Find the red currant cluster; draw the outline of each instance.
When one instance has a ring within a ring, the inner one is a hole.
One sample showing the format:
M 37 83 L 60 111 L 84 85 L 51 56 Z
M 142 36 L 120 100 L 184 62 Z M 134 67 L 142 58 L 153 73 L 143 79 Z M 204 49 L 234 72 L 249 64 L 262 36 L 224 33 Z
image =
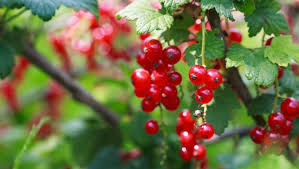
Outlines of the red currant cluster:
M 214 129 L 212 125 L 208 123 L 204 123 L 198 126 L 196 126 L 196 120 L 192 119 L 191 114 L 189 110 L 185 109 L 180 112 L 177 120 L 176 131 L 177 135 L 179 136 L 181 145 L 180 153 L 182 160 L 186 161 L 190 161 L 193 158 L 197 160 L 202 160 L 201 162 L 207 165 L 206 156 L 206 151 L 205 147 L 201 144 L 198 143 L 202 140 L 207 140 L 213 137 L 214 133 Z
M 172 111 L 176 110 L 180 104 L 180 100 L 178 96 L 178 92 L 176 87 L 181 83 L 182 79 L 181 74 L 173 70 L 173 65 L 180 61 L 181 56 L 181 52 L 179 48 L 175 46 L 168 46 L 163 50 L 161 43 L 158 40 L 146 38 L 142 45 L 142 52 L 139 53 L 137 57 L 137 61 L 142 68 L 136 70 L 132 73 L 131 78 L 132 83 L 135 88 L 135 95 L 140 98 L 143 98 L 142 103 L 142 110 L 148 113 L 152 112 L 161 101 L 162 104 L 167 110 Z
M 195 65 L 191 67 L 189 71 L 189 78 L 192 83 L 197 85 L 201 85 L 205 84 L 205 86 L 201 86 L 196 90 L 195 95 L 196 100 L 201 104 L 208 104 L 213 98 L 213 90 L 215 90 L 222 82 L 222 76 L 220 72 L 216 69 L 210 69 L 206 70 L 206 68 L 200 65 Z
M 281 113 L 277 112 L 271 114 L 268 119 L 268 125 L 271 131 L 267 131 L 265 128 L 261 127 L 256 127 L 251 130 L 250 135 L 251 138 L 253 142 L 257 144 L 261 144 L 261 151 L 263 152 L 267 152 L 270 150 L 272 150 L 280 155 L 283 151 L 285 146 L 289 143 L 290 139 L 289 133 L 291 132 L 294 123 L 291 121 L 299 116 L 299 101 L 294 98 L 286 98 L 281 104 L 281 105 L 280 109 Z

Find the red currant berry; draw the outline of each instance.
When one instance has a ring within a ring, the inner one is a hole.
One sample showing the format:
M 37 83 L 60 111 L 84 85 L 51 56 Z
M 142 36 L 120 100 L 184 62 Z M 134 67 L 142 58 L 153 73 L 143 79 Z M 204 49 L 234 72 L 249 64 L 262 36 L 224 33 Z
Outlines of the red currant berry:
M 175 86 L 180 85 L 180 84 L 182 81 L 182 77 L 180 73 L 175 71 L 173 71 L 169 73 L 168 76 L 168 81 L 170 84 Z
M 212 89 L 216 89 L 222 82 L 222 76 L 220 72 L 218 70 L 214 69 L 211 69 L 207 70 L 207 75 L 205 81 L 206 87 Z
M 261 127 L 257 127 L 253 128 L 250 132 L 250 137 L 254 143 L 258 144 L 262 144 L 264 140 L 265 136 L 267 132 L 265 128 Z
M 159 126 L 157 121 L 152 119 L 150 120 L 148 120 L 145 124 L 145 129 L 146 133 L 150 134 L 148 135 L 153 135 L 157 133 L 159 130 Z
M 142 110 L 147 113 L 148 113 L 152 112 L 155 108 L 156 107 L 156 103 L 152 100 L 150 100 L 146 98 L 145 97 L 142 101 Z
M 293 122 L 290 120 L 286 120 L 286 122 L 282 129 L 280 134 L 284 135 L 288 135 L 291 131 L 293 127 Z
M 194 25 L 194 29 L 197 31 L 200 31 L 201 29 L 201 19 L 199 18 L 197 19 L 196 20 Z
M 164 63 L 166 62 L 161 59 L 159 59 L 153 62 L 153 66 L 154 70 L 158 71 L 159 72 L 163 73 L 168 71 L 168 64 Z
M 268 124 L 271 129 L 275 132 L 281 132 L 283 129 L 286 123 L 286 119 L 285 118 L 281 113 L 275 112 L 276 113 L 272 113 L 269 117 L 268 120 Z
M 151 34 L 146 32 L 147 33 L 140 34 L 139 36 L 140 40 L 144 41 L 144 40 L 148 38 Z
M 169 46 L 163 50 L 163 57 L 165 61 L 169 64 L 172 64 L 173 65 L 177 63 L 181 58 L 181 53 L 180 49 L 176 46 Z
M 284 69 L 280 67 L 278 67 L 278 74 L 277 78 L 280 79 L 282 78 L 284 73 Z
M 141 87 L 145 88 L 149 86 L 150 84 L 151 78 L 150 80 L 150 75 L 148 71 L 144 69 L 137 69 L 132 73 L 131 78 L 132 84 L 137 88 L 143 88 Z
M 240 31 L 239 30 L 235 28 L 231 28 L 229 31 L 229 36 L 228 36 L 230 44 L 231 44 L 231 42 L 241 43 L 242 39 L 242 35 Z
M 179 119 L 176 126 L 176 132 L 178 136 L 179 134 L 180 136 L 181 132 L 185 131 L 189 132 L 193 132 L 196 121 L 194 120 L 192 120 L 192 121 L 188 123 L 184 122 L 183 121 Z
M 278 133 L 276 133 L 272 131 L 267 131 L 264 140 L 263 144 L 264 143 L 266 145 L 271 146 L 280 144 L 280 134 Z
M 192 150 L 185 147 L 181 147 L 180 152 L 181 159 L 185 161 L 190 161 L 192 159 L 193 151 Z
M 274 37 L 272 37 L 268 39 L 265 44 L 266 46 L 270 46 L 272 42 L 273 38 Z
M 157 60 L 160 56 L 161 58 L 162 52 L 162 43 L 161 45 L 160 41 L 153 39 L 147 41 L 144 43 L 144 47 L 143 50 L 145 54 L 146 54 L 148 59 L 151 61 Z
M 146 94 L 148 90 L 147 88 L 135 88 L 134 91 L 135 95 L 139 98 L 143 98 L 146 97 Z
M 195 144 L 197 145 L 194 145 L 193 153 L 193 157 L 197 160 L 201 160 L 205 159 L 206 155 L 206 149 L 203 145 L 199 144 Z
M 161 92 L 160 88 L 156 85 L 152 84 L 147 93 L 147 99 L 154 101 L 156 103 L 161 101 Z
M 195 96 L 195 97 L 197 101 L 201 104 L 208 104 L 213 98 L 213 94 L 212 90 L 211 90 L 204 86 L 199 87 L 196 91 Z
M 191 67 L 189 71 L 189 78 L 191 82 L 197 85 L 201 85 L 204 84 L 206 75 L 207 73 L 207 71 L 203 66 L 199 65 L 195 65 Z
M 163 98 L 162 96 L 162 101 L 161 101 L 162 103 L 168 111 L 173 111 L 177 110 L 180 104 L 180 100 L 179 97 L 175 96 L 171 97 L 169 97 Z
M 198 138 L 207 140 L 213 137 L 214 133 L 214 129 L 212 125 L 208 123 L 203 123 L 205 124 L 200 125 L 198 129 L 197 130 L 196 135 Z
M 178 119 L 179 120 L 183 123 L 192 123 L 193 121 L 190 111 L 187 109 L 182 110 L 179 114 Z
M 297 118 L 299 115 L 299 101 L 297 99 L 290 97 L 288 98 L 286 98 L 281 104 L 281 109 L 280 107 L 281 112 L 285 117 L 286 119 L 291 120 Z
M 166 85 L 167 83 L 167 74 L 165 73 L 154 71 L 153 71 L 151 75 L 151 79 L 152 83 L 158 85 L 160 87 L 162 87 Z
M 151 70 L 152 65 L 151 65 L 152 63 L 146 58 L 144 53 L 143 52 L 139 52 L 137 56 L 137 63 L 142 67 L 147 70 Z
M 180 133 L 180 141 L 182 146 L 189 148 L 193 147 L 195 143 L 195 140 L 193 135 L 192 132 L 184 131 Z
M 167 85 L 163 87 L 162 92 L 162 96 L 163 98 L 170 97 L 168 98 L 172 97 L 175 97 L 177 94 L 178 93 L 176 87 L 171 85 Z

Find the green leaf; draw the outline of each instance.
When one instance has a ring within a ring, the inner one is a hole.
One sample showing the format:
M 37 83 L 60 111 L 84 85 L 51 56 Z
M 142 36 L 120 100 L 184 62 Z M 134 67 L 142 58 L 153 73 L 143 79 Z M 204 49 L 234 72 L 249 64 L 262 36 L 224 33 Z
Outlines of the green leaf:
M 248 109 L 248 114 L 252 115 L 256 115 L 271 114 L 273 106 L 274 98 L 275 96 L 272 94 L 263 94 L 263 95 L 256 97 L 258 98 L 253 99 L 251 103 L 249 104 Z M 277 105 L 281 105 L 280 104 L 282 100 L 283 99 L 279 99 Z M 278 106 L 277 108 L 279 108 Z
M 258 34 L 261 30 L 263 28 L 266 34 L 270 35 L 273 34 L 278 35 L 283 32 L 285 32 L 285 33 L 289 31 L 288 26 L 288 25 L 282 14 L 278 13 L 278 11 L 280 8 L 280 6 L 278 2 L 274 0 L 266 0 L 260 1 L 262 0 L 256 0 L 258 1 L 254 1 L 256 9 L 250 14 L 245 15 L 245 21 L 248 22 L 249 32 L 249 36 L 252 37 Z
M 160 11 L 152 8 L 149 0 L 136 0 L 130 4 L 126 7 L 117 13 L 117 18 L 127 18 L 127 20 L 132 20 L 130 21 L 136 20 L 136 28 L 138 33 L 152 32 L 156 30 L 165 30 L 168 28 L 170 28 L 174 20 L 172 16 L 168 14 L 164 14 Z
M 296 45 L 292 43 L 292 37 L 289 35 L 284 35 L 286 36 L 281 36 L 275 37 L 272 41 L 271 46 L 267 47 L 265 50 L 265 57 L 269 58 L 269 60 L 273 63 L 277 64 L 280 66 L 285 66 L 285 67 L 290 63 L 292 59 L 296 61 L 297 62 L 299 62 L 299 45 Z
M 253 1 L 251 0 L 246 0 L 242 1 L 235 1 L 234 4 L 237 9 L 245 14 L 251 14 L 255 9 L 255 5 Z
M 290 134 L 292 138 L 293 137 L 299 136 L 299 118 L 295 118 L 293 121 L 293 125 L 294 123 L 292 130 Z
M 22 6 L 22 4 L 20 4 L 19 0 L 1 0 L 0 3 L 0 8 L 6 7 L 9 8 L 21 8 Z
M 231 114 L 232 110 L 241 108 L 241 106 L 236 94 L 234 91 L 232 91 L 229 85 L 225 85 L 224 89 L 220 87 L 214 92 L 214 101 L 215 101 L 212 105 L 208 107 L 207 118 L 207 122 L 212 124 L 215 130 L 215 133 L 219 135 L 223 133 L 225 128 L 228 126 L 228 122 L 232 119 Z
M 190 33 L 188 30 L 189 27 L 194 24 L 194 21 L 191 16 L 185 13 L 181 14 L 183 15 L 175 15 L 174 17 L 175 19 L 173 25 L 169 29 L 162 33 L 163 38 L 169 41 L 175 41 L 173 42 L 177 45 L 180 44 L 182 40 L 185 40 L 189 38 Z
M 160 0 L 161 3 L 166 10 L 171 13 L 172 12 L 176 10 L 181 6 L 190 1 L 188 0 Z
M 265 87 L 268 87 L 272 85 L 276 78 L 278 74 L 277 66 L 269 61 L 268 59 L 264 57 L 264 50 L 263 48 L 257 49 L 253 52 L 252 52 L 248 49 L 245 48 L 240 45 L 235 44 L 230 50 L 228 53 L 226 60 L 227 64 L 227 68 L 234 67 L 244 66 L 245 68 L 245 75 L 249 80 L 253 80 L 257 85 L 261 85 Z
M 14 57 L 15 53 L 14 50 L 3 41 L 0 41 L 0 78 L 5 78 L 11 72 L 14 65 Z
M 285 69 L 284 68 L 284 73 L 282 77 L 279 81 L 280 93 L 287 93 L 287 95 L 292 95 L 299 89 L 299 85 L 298 81 L 295 80 L 298 79 L 299 79 L 299 77 L 296 77 L 293 73 L 292 71 Z
M 202 0 L 201 3 L 201 5 L 202 9 L 207 10 L 215 8 L 219 15 L 223 15 L 233 21 L 235 20 L 231 12 L 234 7 L 233 1 L 231 0 Z
M 56 1 L 50 0 L 43 0 L 42 2 L 39 0 L 13 0 L 12 2 L 8 2 L 12 0 L 7 0 L 3 2 L 0 2 L 0 7 L 3 6 L 9 6 L 7 7 L 13 6 L 13 7 L 17 5 L 19 8 L 24 6 L 28 9 L 34 14 L 39 16 L 39 17 L 45 21 L 47 21 L 51 19 L 55 14 L 56 10 L 62 5 L 78 10 L 81 9 L 89 11 L 94 15 L 95 15 L 97 18 L 99 14 L 97 0 L 54 0 Z
M 193 44 L 189 46 L 185 49 L 184 54 L 185 52 L 184 60 L 189 64 L 187 65 L 191 66 L 195 65 L 195 61 L 196 57 L 199 57 L 201 53 L 201 45 L 199 44 Z M 197 58 L 200 60 L 201 60 L 201 58 Z M 200 64 L 200 61 L 199 62 Z
M 88 169 L 101 169 L 99 168 L 108 169 L 119 169 L 123 168 L 122 166 L 120 154 L 119 150 L 115 148 L 109 147 L 102 149 L 90 164 L 89 163 Z

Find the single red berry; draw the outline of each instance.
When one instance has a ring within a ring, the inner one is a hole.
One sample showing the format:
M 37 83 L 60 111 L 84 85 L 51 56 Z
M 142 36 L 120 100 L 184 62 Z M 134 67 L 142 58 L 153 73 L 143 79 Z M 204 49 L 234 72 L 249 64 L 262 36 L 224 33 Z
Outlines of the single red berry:
M 203 66 L 199 65 L 195 65 L 191 67 L 189 71 L 189 78 L 191 82 L 197 85 L 201 85 L 204 84 L 206 75 L 207 74 L 207 70 Z
M 151 84 L 151 86 L 148 91 L 147 94 L 147 99 L 154 101 L 156 103 L 160 102 L 161 100 L 161 92 L 160 88 L 156 85 L 155 84 Z
M 257 127 L 253 128 L 250 132 L 250 137 L 254 143 L 258 144 L 262 144 L 264 140 L 266 133 L 267 133 L 265 128 L 261 127 Z
M 151 75 L 151 79 L 152 83 L 158 85 L 160 87 L 162 87 L 166 85 L 168 80 L 167 75 L 165 72 L 161 72 L 153 71 Z
M 169 46 L 163 50 L 163 58 L 168 64 L 172 64 L 173 65 L 177 63 L 181 58 L 181 53 L 180 49 L 176 46 Z
M 162 55 L 162 43 L 161 45 L 160 41 L 154 39 L 150 39 L 152 40 L 149 40 L 144 43 L 144 47 L 143 50 L 145 54 L 150 61 L 153 61 L 159 59 Z
M 281 132 L 283 129 L 286 123 L 286 120 L 284 116 L 283 115 L 283 114 L 276 112 L 274 113 L 273 113 L 269 116 L 268 120 L 268 124 L 271 129 L 275 132 Z
M 146 98 L 145 97 L 142 101 L 142 110 L 147 113 L 148 113 L 152 112 L 155 108 L 156 107 L 156 103 L 152 100 L 150 100 Z
M 266 134 L 264 138 L 264 143 L 263 141 L 264 145 L 272 146 L 277 145 L 279 145 L 281 143 L 280 140 L 280 134 L 272 131 L 268 131 L 267 133 L 266 131 Z
M 280 67 L 278 67 L 278 74 L 277 78 L 280 79 L 282 78 L 284 73 L 284 69 Z
M 199 18 L 197 19 L 196 20 L 194 25 L 194 29 L 197 31 L 200 31 L 201 29 L 201 19 Z
M 142 98 L 146 97 L 146 96 L 148 89 L 146 88 L 135 88 L 134 91 L 135 94 L 138 98 Z
M 192 149 L 189 149 L 185 147 L 181 147 L 180 152 L 181 159 L 185 161 L 190 161 L 192 158 L 193 153 Z
M 214 133 L 214 129 L 212 125 L 208 123 L 204 123 L 202 124 L 201 124 L 197 130 L 196 135 L 198 138 L 207 140 L 213 137 Z
M 163 98 L 162 96 L 162 101 L 161 101 L 162 103 L 168 111 L 173 111 L 177 110 L 180 104 L 180 100 L 179 97 L 175 96 L 171 97 L 169 97 Z
M 291 131 L 293 127 L 293 122 L 290 120 L 286 120 L 286 122 L 282 129 L 280 134 L 283 135 L 288 135 Z
M 176 127 L 176 131 L 177 135 L 178 135 L 182 134 L 180 133 L 184 131 L 193 132 L 196 121 L 194 120 L 193 120 L 190 122 L 185 122 L 179 119 L 178 120 Z
M 299 115 L 299 101 L 297 99 L 290 97 L 288 98 L 286 98 L 281 104 L 281 109 L 280 107 L 281 112 L 285 117 L 286 119 L 291 120 L 297 118 Z
M 163 73 L 168 71 L 168 64 L 164 61 L 161 59 L 157 59 L 159 60 L 155 60 L 153 63 L 153 66 L 154 70 L 158 71 L 159 72 Z
M 133 83 L 134 87 L 138 88 L 145 87 L 143 88 L 149 87 L 151 79 L 150 80 L 150 75 L 148 71 L 144 69 L 137 69 L 132 73 L 131 77 L 132 85 Z
M 203 160 L 206 156 L 206 149 L 203 145 L 199 144 L 195 144 L 197 145 L 194 145 L 193 153 L 193 157 L 197 160 Z
M 178 93 L 176 87 L 171 85 L 167 85 L 163 87 L 162 92 L 162 96 L 163 98 L 170 97 L 168 98 L 172 97 L 175 97 L 177 94 Z
M 272 37 L 268 39 L 265 44 L 266 46 L 270 46 L 272 42 L 273 38 L 274 37 Z
M 188 109 L 184 109 L 179 113 L 178 120 L 179 120 L 183 123 L 192 123 L 193 121 L 190 111 Z
M 241 43 L 242 39 L 242 35 L 240 31 L 239 30 L 235 28 L 231 28 L 229 31 L 229 36 L 228 34 L 229 42 L 229 46 L 232 42 Z
M 208 104 L 213 98 L 213 94 L 212 90 L 211 90 L 204 86 L 199 87 L 196 91 L 195 96 L 195 97 L 197 101 L 201 104 Z
M 150 134 L 148 135 L 153 135 L 157 133 L 159 130 L 159 126 L 157 121 L 152 119 L 150 120 L 148 120 L 145 124 L 145 129 L 146 133 Z
M 207 73 L 205 81 L 206 87 L 210 89 L 216 89 L 222 82 L 222 76 L 220 72 L 218 70 L 214 69 L 211 69 L 207 70 Z
M 194 136 L 192 132 L 184 131 L 180 133 L 180 141 L 182 146 L 189 148 L 193 147 L 195 143 L 195 139 Z
M 152 63 L 146 58 L 144 53 L 140 51 L 137 56 L 137 62 L 140 66 L 149 71 L 150 69 L 151 71 L 152 65 L 151 66 Z
M 170 84 L 175 86 L 180 85 L 180 84 L 182 81 L 182 77 L 180 73 L 175 71 L 173 71 L 169 73 L 168 76 L 168 81 Z
M 141 41 L 142 39 L 142 41 L 148 38 L 151 34 L 146 32 L 147 33 L 140 34 L 139 37 Z

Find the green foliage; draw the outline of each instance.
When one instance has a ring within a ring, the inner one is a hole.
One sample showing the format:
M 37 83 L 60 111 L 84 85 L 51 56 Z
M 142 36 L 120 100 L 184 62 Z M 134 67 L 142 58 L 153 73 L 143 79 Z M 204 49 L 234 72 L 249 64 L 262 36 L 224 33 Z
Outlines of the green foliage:
M 299 91 L 299 82 L 298 84 L 299 77 L 296 77 L 291 70 L 286 69 L 285 68 L 284 73 L 282 77 L 279 81 L 280 92 L 283 93 L 285 93 L 289 95 L 293 95 L 296 91 Z
M 160 0 L 160 1 L 165 9 L 169 12 L 172 12 L 176 10 L 181 6 L 190 1 L 188 0 Z
M 13 49 L 3 41 L 0 41 L 0 78 L 5 78 L 11 72 L 14 65 L 14 57 L 15 53 Z
M 245 17 L 245 21 L 248 22 L 249 32 L 249 36 L 251 37 L 257 35 L 262 29 L 263 28 L 266 34 L 270 35 L 273 34 L 278 35 L 282 32 L 288 32 L 288 25 L 282 14 L 278 13 L 278 12 L 280 8 L 280 4 L 275 0 L 257 0 L 255 1 L 254 1 L 256 9 L 250 14 L 246 14 Z
M 290 134 L 291 137 L 299 136 L 299 118 L 297 118 L 293 120 L 293 125 L 294 123 L 292 130 Z
M 30 10 L 33 14 L 38 15 L 42 20 L 46 21 L 50 20 L 55 14 L 56 10 L 62 5 L 78 10 L 81 9 L 90 11 L 93 15 L 94 14 L 97 18 L 99 14 L 98 9 L 97 0 L 79 0 L 81 1 L 75 0 L 54 0 L 56 1 L 48 0 L 43 0 L 42 2 L 39 0 L 5 0 L 0 2 L 0 7 L 8 7 L 10 8 L 17 7 L 19 8 L 24 7 Z
M 121 169 L 122 167 L 121 162 L 120 155 L 119 151 L 115 148 L 109 147 L 105 148 L 103 148 L 93 160 L 90 164 L 88 168 L 89 169 L 100 169 L 98 168 Z
M 228 128 L 228 123 L 232 118 L 231 113 L 233 110 L 241 108 L 241 106 L 235 92 L 231 90 L 230 86 L 228 85 L 224 85 L 224 88 L 219 87 L 214 93 L 214 103 L 210 106 L 208 107 L 207 118 L 207 122 L 211 123 L 213 125 L 216 134 L 222 134 L 224 131 L 227 126 Z
M 230 49 L 230 50 L 227 55 L 226 62 L 227 60 L 227 68 L 234 67 L 244 66 L 245 68 L 245 75 L 249 80 L 253 80 L 257 85 L 261 85 L 265 87 L 268 87 L 273 84 L 278 74 L 277 66 L 269 61 L 268 59 L 264 57 L 264 49 L 262 48 L 252 51 L 246 48 L 245 48 L 238 44 L 233 44 Z
M 286 68 L 291 61 L 292 60 L 296 60 L 294 61 L 299 62 L 299 45 L 296 45 L 292 43 L 292 37 L 289 35 L 285 35 L 287 36 L 281 36 L 275 37 L 272 41 L 271 46 L 267 47 L 265 50 L 265 57 L 269 58 L 269 60 L 273 63 L 277 64 L 280 66 L 285 66 Z
M 248 114 L 252 115 L 256 115 L 271 114 L 272 112 L 273 105 L 274 99 L 275 96 L 272 94 L 263 94 L 263 95 L 256 97 L 258 98 L 253 99 L 253 101 L 249 104 L 248 109 Z M 280 99 L 279 98 L 277 105 L 281 105 L 280 104 L 282 100 Z M 279 106 L 278 107 L 279 109 Z
M 150 1 L 146 0 L 135 0 L 135 1 L 117 13 L 117 18 L 127 18 L 127 20 L 132 20 L 130 21 L 136 20 L 136 28 L 138 33 L 152 32 L 156 30 L 165 30 L 168 28 L 170 28 L 174 20 L 172 16 L 168 14 L 164 13 L 161 12 L 163 11 L 156 10 L 151 7 Z
M 234 7 L 233 1 L 231 0 L 202 0 L 201 3 L 201 8 L 205 10 L 211 9 L 215 8 L 219 15 L 223 15 L 233 21 L 235 21 L 234 20 L 233 16 L 231 12 Z
M 255 9 L 255 5 L 253 1 L 251 0 L 241 0 L 239 1 L 234 1 L 234 4 L 237 9 L 242 12 L 246 14 L 251 14 Z

